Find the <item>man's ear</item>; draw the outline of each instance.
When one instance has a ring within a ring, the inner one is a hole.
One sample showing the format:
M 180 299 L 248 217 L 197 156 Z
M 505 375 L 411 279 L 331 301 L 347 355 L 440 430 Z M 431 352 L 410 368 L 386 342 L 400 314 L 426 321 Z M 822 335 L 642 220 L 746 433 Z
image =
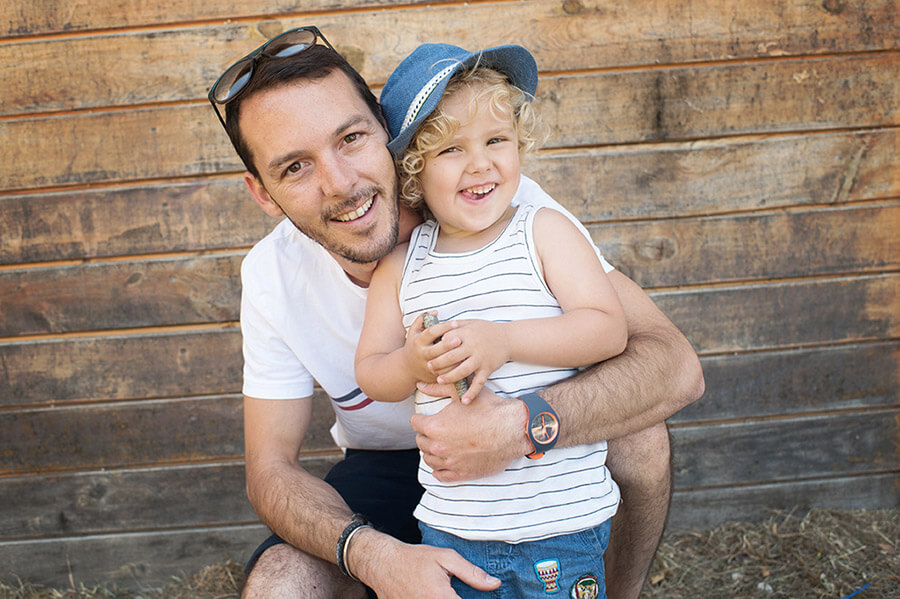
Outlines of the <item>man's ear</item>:
M 260 180 L 249 172 L 244 172 L 244 180 L 247 187 L 254 199 L 267 215 L 274 217 L 284 216 L 283 211 L 271 197 Z

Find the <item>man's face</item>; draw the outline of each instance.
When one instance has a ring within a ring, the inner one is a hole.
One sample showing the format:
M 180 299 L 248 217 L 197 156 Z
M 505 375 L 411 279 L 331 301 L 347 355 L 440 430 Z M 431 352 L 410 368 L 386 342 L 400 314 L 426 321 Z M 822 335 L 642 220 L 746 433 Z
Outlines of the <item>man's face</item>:
M 394 165 L 386 145 L 389 137 L 380 123 L 343 72 L 336 71 L 321 80 L 298 82 L 255 94 L 243 101 L 240 114 L 242 132 L 251 151 L 260 179 L 246 175 L 247 184 L 256 200 L 269 215 L 286 215 L 301 232 L 320 244 L 339 260 L 357 264 L 375 262 L 391 251 L 397 242 L 398 214 Z

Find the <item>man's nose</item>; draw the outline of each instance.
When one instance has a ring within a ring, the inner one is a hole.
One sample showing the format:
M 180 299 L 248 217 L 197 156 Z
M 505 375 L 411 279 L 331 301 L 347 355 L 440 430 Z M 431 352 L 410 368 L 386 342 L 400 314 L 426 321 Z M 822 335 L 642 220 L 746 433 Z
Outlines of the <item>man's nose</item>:
M 319 174 L 321 191 L 325 197 L 344 196 L 349 195 L 353 190 L 358 180 L 358 176 L 355 168 L 340 156 L 335 155 L 331 155 L 322 160 L 319 165 Z

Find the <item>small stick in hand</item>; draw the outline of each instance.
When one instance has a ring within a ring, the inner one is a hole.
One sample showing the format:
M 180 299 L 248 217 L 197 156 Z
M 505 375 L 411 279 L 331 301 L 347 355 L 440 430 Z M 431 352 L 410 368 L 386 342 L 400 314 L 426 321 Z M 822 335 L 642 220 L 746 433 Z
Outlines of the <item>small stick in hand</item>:
M 467 380 L 464 378 L 453 383 L 460 399 L 465 394 L 468 389 L 468 385 Z M 432 326 L 439 323 L 438 318 L 430 312 L 425 312 L 423 315 L 423 324 L 425 328 Z M 435 343 L 440 340 L 439 338 Z

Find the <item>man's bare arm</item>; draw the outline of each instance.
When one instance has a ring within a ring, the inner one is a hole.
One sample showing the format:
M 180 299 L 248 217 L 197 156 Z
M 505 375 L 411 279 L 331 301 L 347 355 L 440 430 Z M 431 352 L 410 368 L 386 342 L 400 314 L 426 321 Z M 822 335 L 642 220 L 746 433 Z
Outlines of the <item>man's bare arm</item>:
M 248 497 L 263 522 L 294 547 L 333 564 L 336 560 L 335 550 L 339 536 L 352 519 L 351 509 L 331 486 L 307 472 L 300 466 L 297 457 L 311 418 L 311 398 L 288 400 L 265 400 L 245 397 L 244 406 L 246 472 Z M 499 580 L 493 579 L 452 550 L 407 544 L 368 527 L 354 538 L 347 554 L 347 565 L 350 571 L 375 590 L 383 599 L 406 599 L 428 590 L 431 596 L 450 599 L 458 596 L 450 588 L 450 580 L 453 575 L 475 588 L 489 590 L 499 585 Z
M 623 353 L 578 375 L 545 390 L 540 394 L 556 409 L 562 424 L 558 446 L 569 446 L 617 438 L 659 423 L 700 397 L 704 389 L 703 376 L 697 356 L 687 339 L 636 284 L 623 274 L 615 270 L 609 276 L 624 307 L 629 331 L 628 345 Z M 418 435 L 417 440 L 426 460 L 439 479 L 446 482 L 476 478 L 501 470 L 514 458 L 524 455 L 532 450 L 524 433 L 526 413 L 522 402 L 504 400 L 484 391 L 472 404 L 462 407 L 455 401 L 433 416 L 414 415 L 411 422 Z
M 625 275 L 614 270 L 610 277 L 625 308 L 629 334 L 626 350 L 614 359 L 608 360 L 573 378 L 545 390 L 542 394 L 567 424 L 561 431 L 559 445 L 568 446 L 612 439 L 647 428 L 663 421 L 700 397 L 704 391 L 704 380 L 698 357 L 690 343 L 671 321 L 660 311 L 645 292 Z
M 297 458 L 302 442 L 310 423 L 312 409 L 311 398 L 288 400 L 268 400 L 245 397 L 244 408 L 245 452 L 247 493 L 251 503 L 263 522 L 289 543 L 307 553 L 331 562 L 335 561 L 334 550 L 340 533 L 352 519 L 352 511 L 333 488 L 300 467 Z

